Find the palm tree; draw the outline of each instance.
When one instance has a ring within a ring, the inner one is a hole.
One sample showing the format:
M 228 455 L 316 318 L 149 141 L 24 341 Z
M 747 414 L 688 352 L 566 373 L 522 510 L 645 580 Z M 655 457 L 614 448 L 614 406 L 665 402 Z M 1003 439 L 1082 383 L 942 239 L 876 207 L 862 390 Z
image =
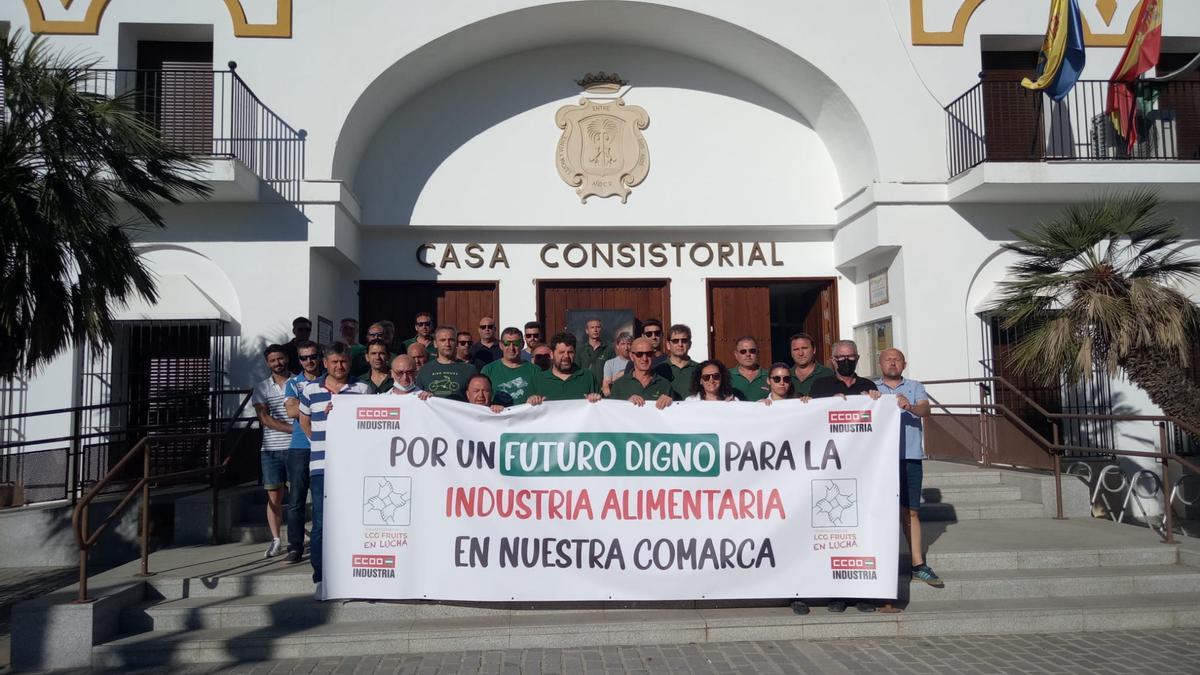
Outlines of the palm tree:
M 154 128 L 142 119 L 133 105 L 135 93 L 113 96 L 94 93 L 97 61 L 50 54 L 40 38 L 22 40 L 20 36 L 0 38 L 0 90 L 3 94 L 0 122 L 0 379 L 33 370 L 74 344 L 107 345 L 112 335 L 110 307 L 138 295 L 155 302 L 155 285 L 130 238 L 137 228 L 165 226 L 154 202 L 178 203 L 183 195 L 206 196 L 210 188 L 185 176 L 199 166 L 191 157 L 168 146 Z
M 1004 246 L 1023 258 L 1009 268 L 1014 278 L 1002 283 L 1002 296 L 991 308 L 1001 314 L 1004 329 L 1023 325 L 1029 329 L 1012 350 L 1012 367 L 1045 383 L 1074 382 L 1102 371 L 1114 376 L 1121 372 L 1142 389 L 1163 412 L 1200 428 L 1200 389 L 1184 373 L 1200 320 L 1197 306 L 1178 288 L 1182 282 L 1200 278 L 1200 262 L 1181 252 L 1180 233 L 1173 220 L 1161 214 L 1159 198 L 1151 192 L 1137 192 L 1066 208 L 1058 218 L 1038 225 L 1028 232 L 1015 232 L 1019 241 Z

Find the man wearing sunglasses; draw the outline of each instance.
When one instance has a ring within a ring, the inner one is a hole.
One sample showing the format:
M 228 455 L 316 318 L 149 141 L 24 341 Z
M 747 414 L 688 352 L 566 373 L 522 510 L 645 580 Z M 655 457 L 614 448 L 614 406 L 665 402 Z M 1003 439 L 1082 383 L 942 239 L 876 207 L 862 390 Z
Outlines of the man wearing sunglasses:
M 740 338 L 735 342 L 734 357 L 737 365 L 731 372 L 731 383 L 741 399 L 747 401 L 759 401 L 770 395 L 766 370 L 760 367 L 758 346 L 755 337 L 745 336 Z
M 630 351 L 630 358 L 633 368 L 633 372 L 611 383 L 609 398 L 615 400 L 627 400 L 639 407 L 652 400 L 659 410 L 670 405 L 677 398 L 668 379 L 655 372 L 652 363 L 654 356 L 653 342 L 650 338 L 643 337 L 633 340 Z
M 656 369 L 658 373 L 670 380 L 672 389 L 676 400 L 683 400 L 689 396 L 693 374 L 697 366 L 696 362 L 690 358 L 689 352 L 692 342 L 692 332 L 689 326 L 682 324 L 673 324 L 668 331 L 667 360 Z
M 427 312 L 420 312 L 415 316 L 414 323 L 414 327 L 415 333 L 414 337 L 407 340 L 402 345 L 405 350 L 414 343 L 420 343 L 430 350 L 434 349 L 433 328 L 433 321 L 431 313 Z
M 499 344 L 502 351 L 501 358 L 485 365 L 482 370 L 482 374 L 486 375 L 490 381 L 494 390 L 494 399 L 499 403 L 510 405 L 524 404 L 530 395 L 534 377 L 537 372 L 536 366 L 521 359 L 521 348 L 523 343 L 521 330 L 515 327 L 508 327 L 503 330 Z
M 371 371 L 371 367 L 368 362 L 365 348 L 361 355 L 355 356 L 354 354 L 353 347 L 351 347 L 351 368 L 350 373 L 352 378 L 357 380 Z M 380 340 L 390 346 L 392 343 L 387 329 L 384 322 L 378 322 L 370 325 L 367 330 L 366 339 L 368 344 L 373 341 Z
M 663 340 L 663 326 L 661 320 L 654 318 L 650 318 L 643 322 L 643 326 L 641 336 L 651 341 L 653 354 L 651 368 L 665 376 L 665 370 L 659 370 L 660 365 L 665 364 L 668 358 L 661 348 Z M 625 368 L 625 375 L 629 376 L 635 371 L 631 360 Z
M 455 360 L 462 363 L 471 363 L 476 366 L 477 371 L 482 365 L 475 362 L 471 355 L 471 347 L 473 343 L 471 334 L 467 331 L 457 331 L 455 344 L 456 348 L 455 353 Z
M 401 354 L 392 359 L 390 367 L 390 373 L 393 385 L 389 393 L 393 395 L 406 395 L 413 394 L 424 395 L 421 389 L 415 385 L 418 369 L 413 359 L 406 354 Z
M 478 326 L 479 341 L 472 345 L 470 351 L 470 356 L 480 367 L 502 359 L 503 352 L 500 342 L 497 338 L 497 324 L 494 318 L 487 316 L 480 318 Z
M 292 431 L 288 449 L 284 456 L 288 487 L 285 515 L 287 524 L 287 563 L 293 564 L 301 562 L 303 550 L 305 511 L 310 484 L 309 472 L 311 449 L 310 439 L 304 432 L 300 423 L 300 393 L 307 384 L 317 381 L 323 372 L 319 345 L 310 341 L 304 341 L 298 344 L 298 358 L 302 368 L 301 372 L 288 380 L 284 389 L 286 413 L 292 421 Z
M 585 398 L 592 403 L 601 400 L 599 381 L 592 371 L 576 367 L 575 352 L 577 342 L 574 334 L 563 332 L 554 335 L 549 344 L 552 360 L 551 368 L 537 374 L 534 379 L 533 393 L 527 401 L 531 405 L 540 405 L 543 401 L 574 400 Z
M 526 347 L 521 353 L 522 360 L 528 362 L 532 360 L 532 353 L 535 347 L 543 343 L 543 330 L 541 324 L 535 321 L 529 321 L 524 326 L 524 336 Z

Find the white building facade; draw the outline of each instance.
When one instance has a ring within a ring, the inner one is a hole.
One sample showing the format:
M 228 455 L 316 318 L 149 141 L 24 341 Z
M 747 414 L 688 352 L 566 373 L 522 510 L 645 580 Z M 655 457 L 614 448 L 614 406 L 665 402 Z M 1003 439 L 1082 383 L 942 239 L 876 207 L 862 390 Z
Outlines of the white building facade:
M 199 154 L 212 155 L 203 178 L 216 190 L 211 200 L 163 207 L 169 226 L 139 239 L 163 291 L 159 304 L 124 309 L 128 330 L 195 329 L 194 340 L 222 343 L 209 354 L 214 384 L 244 387 L 266 375 L 261 348 L 289 339 L 292 317 L 309 316 L 316 336 L 336 335 L 340 318 L 392 319 L 406 338 L 419 308 L 471 331 L 485 312 L 506 326 L 540 319 L 551 333 L 592 310 L 604 310 L 692 326 L 694 355 L 732 360 L 732 339 L 756 333 L 774 360 L 787 358 L 787 335 L 805 329 L 822 342 L 857 336 L 867 354 L 890 344 L 907 352 L 912 375 L 924 380 L 988 375 L 1001 339 L 988 330 L 986 309 L 1010 259 L 1001 247 L 1017 229 L 1053 216 L 1067 203 L 1144 185 L 1157 189 L 1192 241 L 1200 230 L 1200 80 L 1174 93 L 1152 139 L 1131 154 L 1105 138 L 1102 89 L 1121 54 L 1136 0 L 1080 1 L 1089 34 L 1085 80 L 1060 107 L 1022 91 L 1015 79 L 1031 69 L 1046 26 L 1047 0 L 755 0 L 393 1 L 209 0 L 25 0 L 0 7 L 0 26 L 48 35 L 53 48 L 95 54 L 107 69 L 216 71 L 202 99 L 175 94 L 163 74 L 160 110 L 183 110 L 184 127 L 200 131 Z M 641 146 L 586 139 L 582 146 L 628 168 L 636 153 L 649 169 L 627 196 L 582 196 L 560 176 L 558 112 L 586 98 L 615 109 L 646 111 Z M 88 403 L 91 381 L 118 398 L 116 354 L 99 366 L 67 356 L 10 389 L 10 413 Z M 1200 51 L 1200 3 L 1171 1 L 1165 8 L 1164 68 Z M 616 93 L 586 93 L 576 81 L 603 70 L 626 81 Z M 21 438 L 51 436 L 67 421 L 64 417 L 25 420 Z M 1154 413 L 1144 396 L 1127 386 L 1121 404 Z M 260 107 L 240 92 L 238 81 L 253 91 Z

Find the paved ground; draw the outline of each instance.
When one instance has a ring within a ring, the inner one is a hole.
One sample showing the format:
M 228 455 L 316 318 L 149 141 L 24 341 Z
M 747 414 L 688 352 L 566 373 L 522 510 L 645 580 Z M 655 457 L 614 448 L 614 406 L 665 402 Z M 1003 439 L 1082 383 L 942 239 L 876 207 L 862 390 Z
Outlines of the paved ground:
M 10 631 L 9 622 L 12 607 L 21 602 L 67 585 L 77 578 L 78 571 L 75 567 L 63 568 L 0 568 L 0 673 L 7 673 L 10 660 Z
M 323 674 L 404 673 L 424 674 L 481 673 L 559 674 L 610 673 L 810 673 L 835 674 L 880 673 L 937 674 L 996 673 L 1020 675 L 1051 673 L 1193 675 L 1200 671 L 1200 629 L 1075 634 L 894 639 L 865 639 L 830 641 L 760 642 L 666 646 L 548 650 L 523 650 L 289 660 L 245 664 L 163 668 L 149 670 L 85 671 L 92 673 L 170 673 L 184 675 L 219 673 Z

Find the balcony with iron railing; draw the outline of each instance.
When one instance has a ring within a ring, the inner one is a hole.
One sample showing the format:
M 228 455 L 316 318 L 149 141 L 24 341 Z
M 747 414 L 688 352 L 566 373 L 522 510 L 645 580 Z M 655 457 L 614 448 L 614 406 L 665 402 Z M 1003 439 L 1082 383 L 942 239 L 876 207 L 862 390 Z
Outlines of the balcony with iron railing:
M 1118 133 L 1106 111 L 1109 81 L 1079 81 L 1064 100 L 1055 103 L 1042 93 L 1024 88 L 1019 81 L 985 79 L 946 107 L 948 162 L 952 180 L 979 166 L 992 163 L 1085 163 L 1127 167 L 1131 162 L 1164 164 L 1200 161 L 1200 81 L 1189 80 L 1160 83 L 1141 82 L 1135 87 L 1137 140 L 1131 144 Z
M 285 201 L 297 202 L 304 170 L 306 132 L 294 128 L 259 99 L 237 72 L 235 62 L 229 62 L 229 70 L 211 70 L 207 68 L 135 69 L 93 69 L 83 85 L 86 91 L 105 97 L 131 95 L 135 108 L 162 136 L 171 146 L 199 158 L 236 159 Z M 251 190 L 246 193 L 256 198 L 259 191 Z

